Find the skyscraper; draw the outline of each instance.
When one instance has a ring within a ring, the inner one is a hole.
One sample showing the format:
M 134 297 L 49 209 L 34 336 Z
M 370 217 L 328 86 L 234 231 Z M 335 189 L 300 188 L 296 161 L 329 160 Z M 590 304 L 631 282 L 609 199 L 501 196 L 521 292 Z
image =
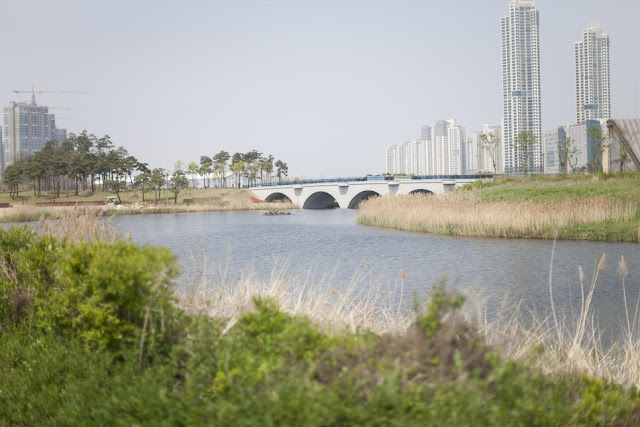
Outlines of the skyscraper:
M 584 30 L 582 40 L 575 42 L 574 46 L 576 87 L 576 104 L 577 124 L 582 124 L 591 119 L 611 119 L 610 92 L 609 53 L 609 37 L 604 33 L 599 25 L 595 24 Z
M 66 130 L 55 128 L 55 115 L 49 113 L 47 106 L 37 106 L 33 100 L 32 103 L 18 102 L 10 102 L 9 107 L 4 107 L 4 122 L 2 140 L 3 159 L 0 169 L 2 177 L 6 168 L 19 160 L 30 156 L 43 148 L 46 142 L 52 140 L 63 141 L 66 137 Z
M 524 171 L 541 172 L 543 165 L 541 111 L 540 61 L 539 46 L 539 18 L 538 11 L 535 7 L 535 0 L 513 0 L 510 4 L 509 14 L 501 17 L 501 41 L 503 116 L 504 171 L 509 172 L 520 172 Z M 531 132 L 534 137 L 534 142 L 528 146 L 526 153 L 519 151 L 515 144 L 519 134 L 525 131 Z M 528 160 L 528 167 L 522 164 Z

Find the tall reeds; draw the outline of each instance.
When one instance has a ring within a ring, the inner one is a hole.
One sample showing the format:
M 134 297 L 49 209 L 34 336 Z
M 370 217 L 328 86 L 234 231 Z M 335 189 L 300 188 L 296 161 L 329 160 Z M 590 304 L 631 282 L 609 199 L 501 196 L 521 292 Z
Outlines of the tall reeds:
M 429 196 L 419 195 L 379 197 L 370 199 L 360 205 L 357 221 L 361 224 L 429 233 L 478 237 L 499 237 L 552 238 L 559 232 L 563 232 L 565 238 L 590 238 L 589 233 L 571 232 L 571 227 L 606 223 L 628 222 L 633 220 L 637 213 L 637 203 L 611 199 L 607 197 L 541 201 L 537 202 L 529 201 L 514 202 L 510 201 L 478 201 L 472 193 L 452 193 L 445 196 Z M 638 241 L 638 235 L 634 231 L 628 239 Z
M 526 313 L 518 309 L 505 316 L 499 316 L 494 320 L 480 325 L 485 334 L 488 343 L 498 348 L 504 356 L 523 361 L 540 368 L 547 374 L 583 373 L 617 383 L 629 387 L 633 386 L 640 387 L 640 294 L 633 308 L 629 308 L 626 290 L 627 265 L 623 256 L 619 261 L 617 270 L 621 279 L 621 306 L 624 314 L 621 319 L 621 329 L 614 339 L 610 336 L 605 338 L 593 311 L 594 295 L 600 273 L 606 268 L 606 258 L 604 254 L 595 267 L 588 280 L 582 268 L 578 267 L 577 280 L 580 286 L 581 302 L 579 310 L 574 316 L 558 315 L 553 296 L 553 286 L 550 281 L 550 304 L 552 315 L 543 317 L 534 313 Z
M 412 322 L 413 314 L 402 309 L 402 301 L 397 300 L 397 293 L 403 294 L 403 282 L 389 289 L 383 281 L 377 280 L 367 273 L 364 265 L 354 273 L 347 285 L 339 288 L 332 283 L 332 278 L 328 277 L 318 282 L 313 281 L 310 274 L 290 274 L 285 267 L 279 266 L 276 262 L 269 277 L 265 279 L 251 271 L 235 276 L 231 274 L 226 266 L 216 266 L 212 275 L 206 257 L 201 257 L 200 270 L 196 276 L 180 286 L 177 291 L 180 296 L 180 306 L 190 313 L 208 315 L 216 318 L 233 319 L 253 309 L 253 298 L 257 296 L 272 298 L 277 302 L 282 310 L 293 315 L 306 316 L 322 329 L 338 331 L 346 328 L 353 331 L 361 329 L 382 333 L 406 330 Z
M 95 207 L 41 207 L 30 205 L 23 205 L 10 208 L 0 209 L 0 223 L 15 222 L 27 222 L 38 221 L 42 218 L 60 219 L 79 214 L 81 212 L 89 211 L 106 216 L 125 215 L 189 213 L 258 210 L 275 210 L 296 209 L 297 205 L 286 203 L 254 203 L 248 200 L 233 200 L 226 202 L 211 202 L 187 205 L 183 204 L 159 204 L 109 205 Z
M 39 221 L 40 231 L 45 234 L 61 239 L 66 239 L 72 241 L 82 241 L 93 240 L 114 241 L 120 239 L 131 239 L 131 233 L 124 235 L 120 233 L 119 227 L 113 224 L 113 217 L 104 218 L 100 209 L 82 207 L 84 208 L 69 208 L 63 209 L 55 216 L 41 217 Z

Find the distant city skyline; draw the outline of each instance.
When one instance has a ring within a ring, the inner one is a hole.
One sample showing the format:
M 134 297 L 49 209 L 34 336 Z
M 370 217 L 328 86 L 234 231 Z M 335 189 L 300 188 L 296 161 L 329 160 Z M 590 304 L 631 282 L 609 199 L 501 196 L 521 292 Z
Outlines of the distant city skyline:
M 256 149 L 288 162 L 290 177 L 325 177 L 384 172 L 381 151 L 387 146 L 416 137 L 416 129 L 440 118 L 455 118 L 472 133 L 481 130 L 484 123 L 499 124 L 502 117 L 500 37 L 500 19 L 509 8 L 509 0 L 433 2 L 337 1 L 311 2 L 284 1 L 192 2 L 188 6 L 167 2 L 103 2 L 24 0 L 3 5 L 3 31 L 13 41 L 4 44 L 4 65 L 0 70 L 0 105 L 30 100 L 28 95 L 16 95 L 11 90 L 50 89 L 88 92 L 82 95 L 37 94 L 37 104 L 71 108 L 57 124 L 77 134 L 85 129 L 99 137 L 109 133 L 113 141 L 152 167 L 172 168 L 177 159 L 187 163 L 220 151 L 245 152 Z M 611 40 L 610 57 L 611 115 L 616 119 L 636 116 L 636 89 L 640 84 L 640 30 L 635 22 L 640 14 L 640 2 L 633 0 L 564 1 L 536 0 L 540 21 L 540 52 L 543 129 L 574 123 L 576 115 L 574 44 L 591 24 L 599 23 Z M 455 16 L 455 26 L 450 19 L 434 19 Z

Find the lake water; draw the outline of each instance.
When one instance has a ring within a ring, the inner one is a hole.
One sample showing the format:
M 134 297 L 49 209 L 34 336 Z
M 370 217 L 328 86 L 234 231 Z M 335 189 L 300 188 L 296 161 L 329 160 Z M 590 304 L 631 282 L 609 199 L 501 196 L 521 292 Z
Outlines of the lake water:
M 421 296 L 430 285 L 446 275 L 450 288 L 474 295 L 482 295 L 491 311 L 506 297 L 511 301 L 522 301 L 523 306 L 543 315 L 550 314 L 549 273 L 551 264 L 555 306 L 568 315 L 580 305 L 579 264 L 583 267 L 588 285 L 600 257 L 606 253 L 607 267 L 598 277 L 594 300 L 595 315 L 605 329 L 618 329 L 624 311 L 621 280 L 616 270 L 621 256 L 625 258 L 629 271 L 626 284 L 630 307 L 634 308 L 640 291 L 640 245 L 632 244 L 567 241 L 557 241 L 552 264 L 553 241 L 445 237 L 360 226 L 355 223 L 357 211 L 337 209 L 332 210 L 296 210 L 286 216 L 265 216 L 260 212 L 234 212 L 166 215 L 124 216 L 114 219 L 122 231 L 131 231 L 135 242 L 167 246 L 179 255 L 184 272 L 181 280 L 193 280 L 206 258 L 209 283 L 214 283 L 220 275 L 218 266 L 235 275 L 252 273 L 267 278 L 275 268 L 286 269 L 288 277 L 305 277 L 313 283 L 328 283 L 337 289 L 348 287 L 356 277 L 378 281 L 389 289 L 398 289 L 402 284 L 405 296 L 416 290 Z

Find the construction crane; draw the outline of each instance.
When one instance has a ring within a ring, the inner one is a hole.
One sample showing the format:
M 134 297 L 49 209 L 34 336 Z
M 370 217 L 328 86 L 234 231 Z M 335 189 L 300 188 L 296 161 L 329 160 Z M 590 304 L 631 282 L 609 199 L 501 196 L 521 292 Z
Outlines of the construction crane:
M 35 85 L 32 85 L 32 90 L 28 91 L 20 90 L 13 90 L 13 92 L 17 94 L 22 93 L 31 93 L 32 95 L 32 104 L 34 105 L 36 104 L 35 99 L 35 95 L 36 93 L 40 95 L 44 93 L 50 93 L 73 94 L 85 94 L 88 92 L 82 91 L 74 91 L 52 90 L 37 90 L 35 89 Z

